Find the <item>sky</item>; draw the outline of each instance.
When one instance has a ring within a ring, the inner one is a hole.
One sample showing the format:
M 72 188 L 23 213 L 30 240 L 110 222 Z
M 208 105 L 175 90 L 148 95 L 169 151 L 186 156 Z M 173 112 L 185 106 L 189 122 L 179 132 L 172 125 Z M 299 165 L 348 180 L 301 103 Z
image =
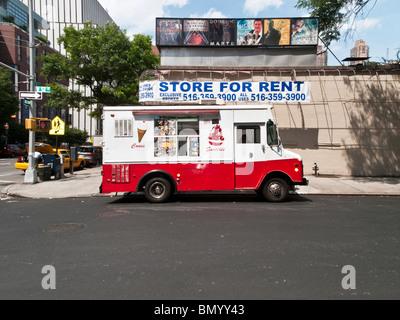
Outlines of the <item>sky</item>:
M 126 30 L 129 36 L 140 33 L 150 35 L 155 43 L 155 17 L 190 18 L 277 18 L 306 17 L 310 15 L 308 11 L 294 8 L 298 0 L 133 0 L 98 0 L 108 12 L 117 25 Z M 395 59 L 397 51 L 400 50 L 400 0 L 375 0 L 367 7 L 355 24 L 357 30 L 347 38 L 343 37 L 339 42 L 332 42 L 329 48 L 340 61 L 350 56 L 350 51 L 356 40 L 364 40 L 370 47 L 370 53 L 371 61 L 383 62 L 383 58 Z M 333 55 L 329 54 L 328 65 L 334 66 L 341 65 Z

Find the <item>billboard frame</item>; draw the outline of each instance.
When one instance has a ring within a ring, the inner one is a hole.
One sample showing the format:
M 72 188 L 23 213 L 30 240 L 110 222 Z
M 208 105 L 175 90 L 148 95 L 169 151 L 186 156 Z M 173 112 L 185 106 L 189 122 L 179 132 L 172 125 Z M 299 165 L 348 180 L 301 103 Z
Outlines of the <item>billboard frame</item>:
M 161 48 L 166 47 L 181 47 L 185 48 L 189 47 L 204 48 L 232 48 L 236 47 L 259 48 L 286 48 L 311 47 L 315 47 L 318 45 L 319 33 L 319 17 L 276 17 L 254 18 L 189 18 L 167 17 L 156 17 L 156 46 Z M 239 20 L 262 20 L 263 36 L 265 35 L 265 20 L 289 20 L 290 27 L 289 32 L 290 32 L 289 36 L 290 44 L 284 45 L 267 45 L 263 44 L 253 45 L 239 45 L 237 39 L 238 35 L 237 28 L 237 24 Z M 235 20 L 235 27 L 234 31 L 235 43 L 234 45 L 211 45 L 210 24 L 211 20 Z M 316 38 L 316 43 L 308 44 L 296 44 L 292 43 L 292 20 L 309 20 L 312 19 L 317 19 Z M 207 21 L 208 25 L 208 44 L 204 45 L 185 45 L 184 40 L 184 27 L 185 21 L 192 21 L 195 20 L 200 20 Z M 179 33 L 181 39 L 180 44 L 162 44 L 160 38 L 161 34 L 158 30 L 159 28 L 159 20 L 181 21 L 181 29 Z

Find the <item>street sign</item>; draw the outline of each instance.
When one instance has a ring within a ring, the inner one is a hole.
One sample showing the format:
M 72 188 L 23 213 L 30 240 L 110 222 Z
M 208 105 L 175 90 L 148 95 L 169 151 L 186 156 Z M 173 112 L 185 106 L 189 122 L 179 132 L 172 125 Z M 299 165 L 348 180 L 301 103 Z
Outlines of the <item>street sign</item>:
M 51 93 L 51 87 L 49 87 L 37 86 L 36 88 L 35 86 L 35 91 L 38 92 Z
M 65 135 L 65 124 L 58 116 L 54 118 L 51 123 L 52 127 L 50 131 L 49 132 L 50 135 Z
M 43 94 L 38 92 L 28 91 L 23 91 L 19 92 L 19 97 L 20 99 L 37 100 L 42 100 L 43 98 Z

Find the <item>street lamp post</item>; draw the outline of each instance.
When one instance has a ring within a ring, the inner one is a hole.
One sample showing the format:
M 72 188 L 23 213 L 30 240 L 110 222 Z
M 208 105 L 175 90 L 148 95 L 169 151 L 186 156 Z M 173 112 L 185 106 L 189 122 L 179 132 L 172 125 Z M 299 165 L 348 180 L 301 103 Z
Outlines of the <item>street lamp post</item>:
M 29 0 L 29 41 L 30 63 L 30 75 L 29 79 L 30 85 L 30 91 L 35 91 L 35 55 L 34 32 L 33 9 L 33 0 Z M 28 168 L 25 173 L 24 183 L 29 183 L 33 184 L 38 182 L 38 178 L 37 174 L 36 163 L 34 162 L 35 142 L 35 133 L 32 129 L 29 132 L 29 147 Z M 29 111 L 29 118 L 36 118 L 36 104 L 34 100 L 31 100 Z

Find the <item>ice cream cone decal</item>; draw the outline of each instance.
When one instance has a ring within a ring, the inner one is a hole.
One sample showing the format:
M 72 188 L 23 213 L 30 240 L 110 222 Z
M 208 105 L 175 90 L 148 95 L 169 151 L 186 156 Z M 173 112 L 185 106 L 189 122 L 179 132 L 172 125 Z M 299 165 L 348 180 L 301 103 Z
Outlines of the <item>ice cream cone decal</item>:
M 147 125 L 145 121 L 142 122 L 137 125 L 138 139 L 138 140 L 140 144 L 142 140 L 146 133 L 148 129 Z

